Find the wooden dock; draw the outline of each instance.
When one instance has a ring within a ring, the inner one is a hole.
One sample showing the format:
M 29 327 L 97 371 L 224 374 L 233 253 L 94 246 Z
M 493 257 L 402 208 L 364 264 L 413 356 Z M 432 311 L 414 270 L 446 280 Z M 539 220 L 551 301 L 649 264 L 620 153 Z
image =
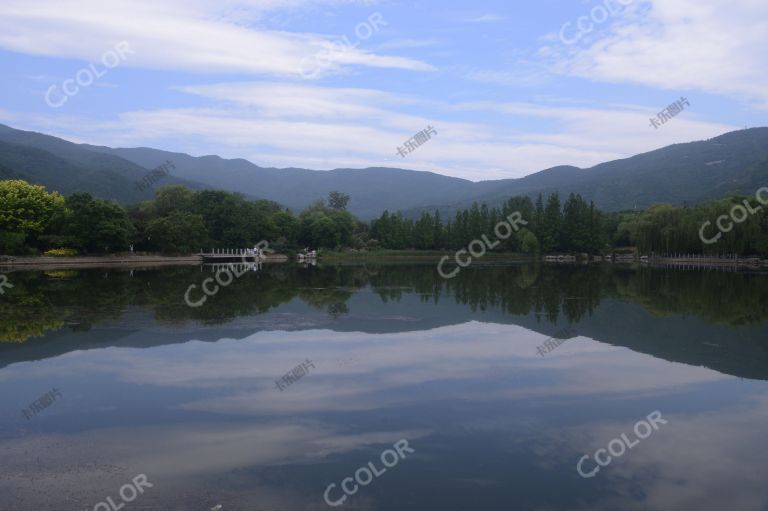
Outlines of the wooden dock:
M 281 254 L 267 253 L 262 250 L 246 249 L 212 249 L 208 252 L 201 251 L 198 255 L 202 260 L 204 264 L 244 263 L 281 262 L 287 262 L 289 257 Z

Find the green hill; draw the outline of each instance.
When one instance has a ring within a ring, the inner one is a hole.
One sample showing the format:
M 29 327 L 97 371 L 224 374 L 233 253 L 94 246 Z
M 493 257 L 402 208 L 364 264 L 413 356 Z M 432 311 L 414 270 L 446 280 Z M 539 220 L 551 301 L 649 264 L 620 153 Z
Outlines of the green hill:
M 376 217 L 384 210 L 402 210 L 411 217 L 426 209 L 439 209 L 448 216 L 476 201 L 496 206 L 512 195 L 536 196 L 556 191 L 564 196 L 574 191 L 606 211 L 645 208 L 655 203 L 694 204 L 722 197 L 730 193 L 751 194 L 768 182 L 768 128 L 756 128 L 728 133 L 710 140 L 673 145 L 625 159 L 608 162 L 586 169 L 569 166 L 561 166 L 541 171 L 519 179 L 473 182 L 432 173 L 392 168 L 344 169 L 322 171 L 294 168 L 280 169 L 260 167 L 244 159 L 225 159 L 214 155 L 198 157 L 150 148 L 112 148 L 72 143 L 55 137 L 0 126 L 0 174 L 3 178 L 20 177 L 61 192 L 88 191 L 100 197 L 127 203 L 150 198 L 152 191 L 139 192 L 133 184 L 149 170 L 169 159 L 177 166 L 163 184 L 181 183 L 195 189 L 216 188 L 274 201 L 298 211 L 336 190 L 351 195 L 350 211 L 364 220 Z

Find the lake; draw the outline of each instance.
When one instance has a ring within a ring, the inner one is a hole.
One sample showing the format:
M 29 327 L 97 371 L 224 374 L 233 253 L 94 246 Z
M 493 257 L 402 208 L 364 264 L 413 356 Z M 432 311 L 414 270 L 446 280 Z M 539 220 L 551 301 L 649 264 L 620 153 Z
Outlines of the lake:
M 193 283 L 195 300 L 202 296 L 202 282 L 213 275 L 208 267 L 125 270 L 65 270 L 7 273 L 13 287 L 0 297 L 0 509 L 17 510 L 345 510 L 768 510 L 768 382 L 768 274 L 640 268 L 493 264 L 471 266 L 449 281 L 439 277 L 434 264 L 357 264 L 333 266 L 268 265 L 244 273 L 194 308 L 185 303 L 185 293 Z

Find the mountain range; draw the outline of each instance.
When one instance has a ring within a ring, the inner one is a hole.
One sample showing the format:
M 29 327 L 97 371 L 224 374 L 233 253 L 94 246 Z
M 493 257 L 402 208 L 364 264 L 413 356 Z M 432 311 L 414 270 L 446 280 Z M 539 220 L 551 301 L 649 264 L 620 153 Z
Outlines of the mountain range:
M 261 167 L 244 159 L 226 159 L 213 155 L 198 157 L 150 148 L 114 148 L 74 143 L 49 135 L 16 129 L 0 124 L 0 179 L 23 179 L 66 194 L 83 191 L 124 204 L 136 203 L 152 198 L 154 189 L 140 190 L 136 185 L 149 171 L 170 160 L 176 168 L 156 186 L 182 184 L 196 190 L 215 189 L 238 192 L 248 197 L 271 200 L 298 211 L 336 190 L 351 195 L 349 211 L 365 220 L 377 217 L 386 209 L 414 216 L 423 210 L 440 210 L 445 216 L 478 202 L 496 206 L 512 195 L 536 196 L 557 191 L 562 197 L 572 192 L 579 193 L 602 209 L 610 211 L 644 208 L 656 203 L 694 204 L 722 197 L 731 193 L 750 194 L 768 183 L 768 128 L 755 128 L 730 132 L 709 140 L 673 145 L 624 159 L 603 163 L 586 169 L 570 166 L 560 166 L 540 171 L 522 178 L 475 182 L 428 172 L 391 168 L 342 169 L 323 171 L 296 168 L 277 169 Z

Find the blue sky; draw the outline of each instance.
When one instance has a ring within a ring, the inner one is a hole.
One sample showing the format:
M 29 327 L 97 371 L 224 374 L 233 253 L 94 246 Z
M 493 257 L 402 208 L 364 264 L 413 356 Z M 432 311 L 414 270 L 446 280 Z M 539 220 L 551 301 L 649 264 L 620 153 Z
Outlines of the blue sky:
M 344 0 L 163 0 L 4 0 L 0 6 L 0 122 L 22 129 L 40 131 L 80 142 L 123 147 L 146 146 L 194 154 L 246 158 L 261 166 L 315 168 L 386 166 L 425 170 L 475 180 L 520 177 L 555 165 L 568 164 L 584 167 L 677 143 L 709 138 L 735 129 L 767 125 L 768 99 L 768 4 L 763 0 L 454 1 Z M 404 159 L 396 153 L 406 140 L 431 124 L 438 134 Z M 649 119 L 683 96 L 691 106 L 656 130 Z M 333 43 L 346 37 L 348 45 Z

